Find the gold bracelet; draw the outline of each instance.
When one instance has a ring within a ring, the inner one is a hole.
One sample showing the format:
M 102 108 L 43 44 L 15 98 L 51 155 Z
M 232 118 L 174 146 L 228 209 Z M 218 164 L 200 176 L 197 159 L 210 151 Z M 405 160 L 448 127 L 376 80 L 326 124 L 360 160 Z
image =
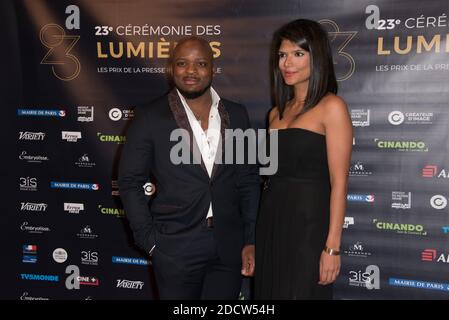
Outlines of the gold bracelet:
M 325 246 L 323 251 L 329 254 L 330 255 L 336 255 L 334 256 L 340 255 L 340 251 L 330 248 L 326 246 Z

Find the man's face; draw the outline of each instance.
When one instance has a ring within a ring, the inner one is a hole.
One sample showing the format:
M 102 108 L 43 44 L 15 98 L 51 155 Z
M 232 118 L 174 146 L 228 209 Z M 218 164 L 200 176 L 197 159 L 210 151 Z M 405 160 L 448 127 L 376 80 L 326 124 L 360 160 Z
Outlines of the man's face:
M 181 93 L 186 99 L 194 99 L 203 95 L 210 87 L 212 80 L 213 72 L 212 57 L 210 53 L 199 41 L 188 41 L 181 44 L 176 48 L 173 59 L 172 66 L 173 80 L 175 85 Z

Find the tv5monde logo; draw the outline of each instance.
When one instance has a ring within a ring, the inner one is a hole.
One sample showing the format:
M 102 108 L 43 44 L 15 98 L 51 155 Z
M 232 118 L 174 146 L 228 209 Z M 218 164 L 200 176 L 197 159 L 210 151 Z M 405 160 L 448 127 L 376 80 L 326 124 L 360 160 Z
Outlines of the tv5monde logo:
M 51 23 L 43 26 L 40 31 L 40 41 L 48 50 L 40 63 L 43 65 L 50 65 L 53 73 L 59 80 L 68 81 L 75 79 L 79 75 L 81 68 L 80 60 L 71 52 L 81 37 L 78 35 L 67 35 L 66 30 L 80 30 L 80 11 L 78 6 L 74 5 L 70 5 L 66 7 L 65 13 L 67 14 L 65 22 L 65 29 L 57 24 Z

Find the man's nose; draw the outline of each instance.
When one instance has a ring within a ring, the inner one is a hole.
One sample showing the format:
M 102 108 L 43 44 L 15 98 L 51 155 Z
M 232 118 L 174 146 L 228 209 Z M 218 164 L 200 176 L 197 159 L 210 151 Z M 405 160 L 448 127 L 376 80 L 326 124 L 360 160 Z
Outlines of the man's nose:
M 195 64 L 193 63 L 191 63 L 187 65 L 187 67 L 186 71 L 191 74 L 193 74 L 197 72 L 197 69 Z

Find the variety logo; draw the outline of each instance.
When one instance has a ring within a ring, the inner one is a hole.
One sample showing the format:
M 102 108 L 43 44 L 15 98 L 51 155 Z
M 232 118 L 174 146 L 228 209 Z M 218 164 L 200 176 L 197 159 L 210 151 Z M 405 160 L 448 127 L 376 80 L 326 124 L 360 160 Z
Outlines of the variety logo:
M 446 208 L 448 202 L 446 197 L 442 195 L 433 195 L 430 200 L 430 204 L 434 209 L 441 210 L 445 208 Z
M 41 212 L 45 212 L 48 206 L 48 204 L 44 203 L 37 203 L 25 202 L 21 202 L 20 212 L 21 211 L 26 211 Z
M 126 215 L 124 209 L 118 208 L 113 208 L 103 207 L 102 205 L 98 205 L 98 208 L 102 214 L 109 215 L 113 215 L 119 218 L 123 218 Z
M 92 106 L 78 106 L 77 108 L 78 112 L 78 116 L 77 121 L 82 122 L 90 122 L 94 121 L 94 107 Z
M 354 217 L 345 217 L 344 221 L 343 228 L 349 228 L 349 225 L 354 225 Z
M 88 225 L 87 225 L 79 231 L 81 232 L 77 234 L 78 237 L 84 239 L 95 239 L 99 236 L 97 234 L 93 233 L 91 227 Z
M 122 257 L 116 256 L 112 256 L 112 263 L 119 264 L 126 264 L 139 265 L 146 266 L 150 264 L 150 261 L 144 259 L 138 258 Z
M 96 251 L 92 251 L 88 250 L 90 251 L 81 251 L 81 263 L 87 265 L 98 265 L 99 258 L 98 256 L 98 252 Z
M 102 134 L 101 132 L 97 132 L 97 135 L 100 141 L 103 142 L 113 142 L 118 144 L 122 144 L 125 143 L 126 139 L 126 137 L 121 135 L 110 135 Z
M 372 255 L 370 254 L 372 253 L 365 251 L 364 247 L 360 241 L 358 241 L 354 244 L 349 246 L 347 251 L 346 249 L 344 252 L 344 253 L 349 256 L 356 257 L 361 257 L 365 258 Z
M 84 183 L 70 182 L 57 182 L 53 181 L 49 184 L 51 188 L 64 189 L 74 189 L 91 190 L 95 191 L 99 190 L 99 185 L 97 184 Z
M 113 121 L 126 120 L 131 120 L 134 116 L 134 110 L 132 109 L 127 109 L 111 108 L 108 114 L 110 119 Z
M 392 286 L 407 287 L 411 288 L 426 289 L 437 290 L 442 291 L 449 292 L 449 284 L 445 283 L 428 282 L 424 281 L 417 280 L 403 279 L 394 278 L 390 278 L 389 281 L 389 285 Z
M 380 271 L 378 265 L 370 265 L 366 267 L 365 271 L 360 270 L 356 271 L 349 271 L 349 286 L 365 287 L 369 290 L 376 289 L 380 289 Z
M 373 223 L 377 229 L 382 230 L 393 231 L 399 234 L 407 234 L 420 235 L 424 236 L 427 235 L 427 232 L 422 225 L 417 224 L 417 225 L 412 224 L 396 223 L 390 222 L 380 221 L 377 219 L 373 219 Z
M 37 182 L 37 178 L 33 177 L 20 177 L 19 187 L 21 191 L 37 191 L 38 184 Z
M 67 260 L 68 256 L 68 254 L 66 250 L 62 248 L 58 248 L 53 251 L 52 256 L 55 262 L 56 261 L 58 263 L 63 263 Z
M 19 155 L 19 159 L 22 160 L 24 160 L 30 163 L 41 163 L 44 161 L 48 161 L 49 159 L 48 157 L 44 156 L 36 156 L 28 155 L 26 151 L 21 151 L 23 152 Z
M 59 276 L 57 275 L 53 275 L 35 274 L 31 274 L 21 273 L 20 276 L 21 280 L 43 281 L 56 282 L 60 281 L 59 280 Z
M 117 288 L 122 288 L 138 290 L 142 290 L 144 283 L 143 281 L 134 281 L 122 279 L 117 279 Z
M 36 116 L 41 117 L 39 116 L 46 117 L 65 117 L 66 115 L 66 111 L 64 110 L 54 110 L 34 109 L 18 109 L 18 116 Z
M 449 179 L 449 172 L 445 169 L 438 170 L 438 167 L 435 165 L 426 165 L 422 170 L 422 177 L 429 178 L 445 178 Z
M 77 131 L 63 131 L 61 132 L 62 136 L 62 139 L 67 141 L 68 142 L 76 142 L 79 141 L 77 140 L 82 138 L 82 136 L 81 132 Z
M 19 140 L 38 141 L 43 141 L 45 138 L 46 134 L 43 132 L 34 132 L 24 131 L 20 131 L 19 134 Z
M 411 207 L 411 192 L 405 193 L 407 192 L 397 191 L 393 191 L 392 194 L 392 202 L 391 207 L 397 209 L 410 209 Z
M 347 200 L 351 202 L 364 202 L 373 203 L 375 200 L 375 196 L 372 194 L 348 194 L 347 196 Z
M 91 168 L 95 166 L 96 164 L 96 163 L 91 161 L 88 155 L 89 154 L 83 154 L 78 160 L 78 161 L 74 163 L 79 167 L 84 168 Z
M 64 203 L 64 211 L 71 213 L 79 214 L 81 212 L 79 211 L 84 211 L 84 204 L 82 203 Z
M 24 292 L 20 298 L 20 300 L 50 300 L 49 298 L 39 297 L 35 297 L 29 296 L 28 292 Z
M 38 227 L 34 226 L 29 226 L 27 221 L 24 221 L 20 227 L 21 230 L 30 233 L 41 234 L 45 232 L 50 232 L 51 230 L 49 227 L 39 226 Z
M 379 149 L 390 150 L 394 150 L 408 152 L 428 152 L 428 147 L 427 147 L 425 142 L 421 141 L 410 141 L 388 140 L 381 140 L 376 138 L 374 140 L 376 144 L 376 145 Z
M 352 125 L 355 127 L 365 127 L 370 125 L 370 109 L 355 109 L 351 110 L 351 115 Z

